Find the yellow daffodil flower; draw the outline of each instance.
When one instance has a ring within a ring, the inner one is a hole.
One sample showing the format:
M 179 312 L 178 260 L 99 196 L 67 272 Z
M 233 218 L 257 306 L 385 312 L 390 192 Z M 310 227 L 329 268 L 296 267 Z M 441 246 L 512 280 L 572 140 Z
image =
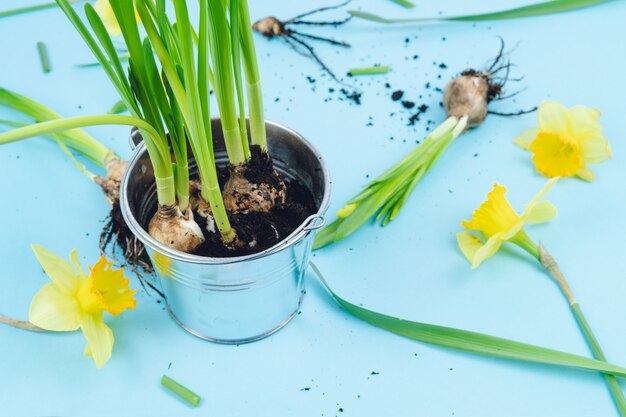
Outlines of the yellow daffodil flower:
M 112 36 L 117 36 L 121 34 L 121 29 L 113 11 L 109 2 L 109 0 L 97 0 L 94 5 L 94 9 L 98 14 L 108 32 Z M 135 9 L 135 16 L 137 23 L 141 19 Z
M 457 234 L 457 242 L 463 254 L 470 262 L 473 268 L 478 267 L 482 262 L 496 253 L 502 244 L 508 241 L 516 244 L 532 253 L 537 252 L 537 247 L 530 239 L 523 228 L 524 224 L 537 224 L 549 221 L 556 216 L 557 210 L 552 204 L 546 201 L 540 201 L 556 182 L 559 178 L 553 178 L 547 182 L 543 189 L 527 204 L 523 213 L 519 216 L 505 198 L 506 188 L 496 183 L 488 196 L 487 201 L 483 202 L 479 208 L 475 210 L 470 221 L 463 220 L 462 225 L 466 230 L 474 230 L 481 233 L 485 240 L 475 234 L 465 231 Z
M 70 258 L 73 265 L 39 245 L 31 245 L 40 264 L 52 282 L 45 285 L 33 298 L 29 313 L 29 321 L 40 328 L 53 331 L 73 331 L 81 328 L 87 342 L 85 356 L 93 358 L 97 367 L 101 368 L 111 356 L 114 341 L 112 330 L 103 322 L 103 315 L 105 311 L 115 316 L 127 309 L 135 309 L 136 302 L 133 296 L 137 291 L 128 289 L 129 280 L 124 277 L 123 270 L 111 270 L 112 264 L 103 257 L 91 268 L 87 276 L 78 262 L 76 249 L 70 253 Z
M 611 158 L 611 150 L 607 139 L 602 132 L 602 127 L 599 121 L 600 111 L 582 106 L 575 106 L 568 110 L 559 103 L 552 101 L 544 101 L 538 108 L 538 127 L 523 131 L 513 142 L 533 154 L 532 160 L 537 170 L 547 178 L 576 176 L 587 181 L 592 181 L 596 176 L 587 168 L 587 164 L 595 164 L 600 163 Z

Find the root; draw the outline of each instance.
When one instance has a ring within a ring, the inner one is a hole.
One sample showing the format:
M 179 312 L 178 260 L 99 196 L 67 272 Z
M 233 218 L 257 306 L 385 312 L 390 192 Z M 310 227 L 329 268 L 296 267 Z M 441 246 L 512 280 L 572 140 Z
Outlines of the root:
M 500 48 L 498 53 L 496 56 L 493 60 L 491 65 L 487 68 L 486 72 L 492 74 L 495 72 L 494 69 L 503 58 L 505 53 L 504 54 L 505 44 L 504 40 L 502 37 L 498 36 L 498 37 L 500 41 Z
M 336 76 L 333 72 L 318 56 L 315 52 L 313 48 L 304 41 L 297 38 L 295 35 L 290 34 L 285 36 L 290 40 L 294 41 L 302 46 L 309 52 L 311 57 L 321 66 L 324 71 L 330 75 L 333 79 L 339 83 L 342 83 Z
M 351 47 L 351 45 L 345 42 L 336 40 L 331 38 L 322 37 L 314 35 L 304 33 L 297 31 L 290 31 L 291 34 L 295 34 L 300 36 L 305 37 L 312 39 L 321 41 L 326 42 L 333 45 L 345 47 Z
M 337 9 L 342 7 L 345 6 L 351 2 L 351 0 L 348 0 L 340 4 L 332 6 L 328 6 L 312 10 L 296 16 L 284 22 L 287 23 L 292 23 L 304 17 L 310 16 L 314 14 L 320 13 L 325 11 Z
M 127 226 L 123 219 L 118 201 L 116 201 L 105 221 L 105 225 L 101 233 L 99 243 L 101 254 L 114 261 L 117 267 L 129 270 L 136 276 L 140 284 L 146 293 L 150 294 L 147 288 L 150 288 L 163 298 L 165 297 L 160 290 L 151 282 L 154 270 L 143 245 L 134 235 Z M 123 255 L 121 260 L 118 255 L 117 248 L 119 247 Z
M 348 23 L 353 17 L 353 15 L 342 20 L 336 21 L 303 21 L 299 20 L 293 21 L 288 21 L 284 23 L 286 24 L 288 23 L 294 25 L 302 25 L 325 26 L 332 26 L 336 27 Z
M 532 108 L 527 110 L 521 110 L 516 112 L 504 113 L 502 112 L 488 111 L 488 114 L 499 116 L 508 117 L 518 116 L 527 114 L 535 112 L 538 108 L 536 106 Z

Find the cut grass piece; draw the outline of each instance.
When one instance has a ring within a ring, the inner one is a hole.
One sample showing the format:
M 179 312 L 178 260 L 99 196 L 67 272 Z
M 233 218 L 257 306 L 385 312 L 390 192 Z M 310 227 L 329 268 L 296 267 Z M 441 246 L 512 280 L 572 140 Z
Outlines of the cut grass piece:
M 393 2 L 397 4 L 406 8 L 411 8 L 415 7 L 415 5 L 409 1 L 407 0 L 390 0 Z
M 354 17 L 378 23 L 388 24 L 403 23 L 414 23 L 445 20 L 450 21 L 472 21 L 495 20 L 511 19 L 544 15 L 565 12 L 593 6 L 609 2 L 614 0 L 554 0 L 511 9 L 490 13 L 445 17 L 403 18 L 393 19 L 380 16 L 366 12 L 354 10 L 349 10 L 348 13 Z
M 165 375 L 163 375 L 161 381 L 161 385 L 168 389 L 171 392 L 186 402 L 194 408 L 198 406 L 201 400 L 199 396 L 187 388 Z
M 389 72 L 391 68 L 390 66 L 372 66 L 374 67 L 354 68 L 349 70 L 348 74 L 352 76 L 362 75 L 366 75 L 385 74 Z
M 344 310 L 358 318 L 374 326 L 410 339 L 437 346 L 495 357 L 527 362 L 539 363 L 595 371 L 620 377 L 626 377 L 626 368 L 613 365 L 602 361 L 497 337 L 471 331 L 406 320 L 382 314 L 353 304 L 334 293 L 331 289 L 318 268 L 311 262 L 311 266 L 318 278 L 334 299 Z
M 47 49 L 46 44 L 42 42 L 37 42 L 37 48 L 39 57 L 43 72 L 48 74 L 51 70 L 51 68 L 49 56 Z

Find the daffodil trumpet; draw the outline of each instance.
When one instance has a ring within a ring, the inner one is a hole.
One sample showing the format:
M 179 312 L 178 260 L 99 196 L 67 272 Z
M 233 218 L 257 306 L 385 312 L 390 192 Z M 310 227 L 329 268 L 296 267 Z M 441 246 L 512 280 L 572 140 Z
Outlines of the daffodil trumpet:
M 523 213 L 519 216 L 505 198 L 506 188 L 500 185 L 495 184 L 487 199 L 472 215 L 471 220 L 462 222 L 462 226 L 468 230 L 457 234 L 457 242 L 462 252 L 474 268 L 495 254 L 503 244 L 510 242 L 521 248 L 532 256 L 546 271 L 560 289 L 565 298 L 594 357 L 599 360 L 606 362 L 606 358 L 591 328 L 574 296 L 570 286 L 553 257 L 541 243 L 536 244 L 525 231 L 524 225 L 544 223 L 556 217 L 558 211 L 550 202 L 541 200 L 560 178 L 556 177 L 548 181 L 542 190 L 527 204 Z M 605 373 L 604 377 L 621 417 L 626 417 L 626 399 L 616 378 Z
M 385 226 L 396 217 L 423 176 L 430 170 L 452 142 L 468 129 L 480 126 L 489 114 L 506 116 L 523 114 L 528 112 L 505 113 L 493 112 L 487 108 L 492 101 L 504 99 L 504 86 L 508 79 L 511 62 L 504 62 L 504 43 L 502 43 L 499 53 L 488 68 L 482 71 L 468 69 L 448 82 L 443 92 L 443 106 L 448 118 L 429 135 L 410 153 L 378 177 L 365 186 L 364 190 L 359 193 L 337 212 L 337 219 L 328 225 L 317 234 L 314 245 L 315 249 L 340 241 L 353 233 L 374 216 L 374 222 L 380 222 L 381 226 Z M 501 71 L 505 72 L 504 77 L 500 76 Z

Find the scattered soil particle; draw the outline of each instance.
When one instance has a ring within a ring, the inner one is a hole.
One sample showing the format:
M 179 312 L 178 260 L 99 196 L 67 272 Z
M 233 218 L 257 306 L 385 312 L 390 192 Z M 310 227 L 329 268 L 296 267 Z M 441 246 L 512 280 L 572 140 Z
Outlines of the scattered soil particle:
M 415 105 L 415 103 L 411 101 L 402 101 L 402 104 L 404 108 L 409 109 L 413 108 Z
M 404 93 L 405 92 L 401 90 L 397 90 L 392 93 L 391 97 L 393 101 L 397 101 L 401 99 L 403 97 Z
M 344 98 L 350 100 L 356 104 L 356 105 L 360 105 L 361 101 L 362 93 L 355 91 L 350 92 L 344 88 L 341 88 L 340 92 L 343 94 Z

